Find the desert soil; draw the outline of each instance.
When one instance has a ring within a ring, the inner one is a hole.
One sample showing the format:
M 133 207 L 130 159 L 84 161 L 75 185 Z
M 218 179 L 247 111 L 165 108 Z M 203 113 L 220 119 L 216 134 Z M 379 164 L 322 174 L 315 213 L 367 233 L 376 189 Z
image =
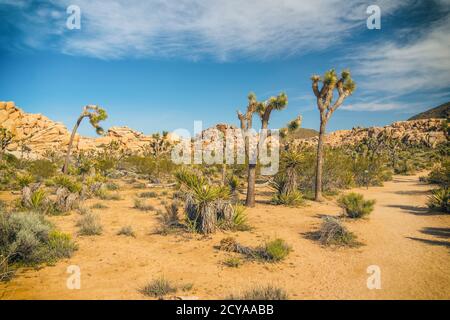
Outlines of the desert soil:
M 209 237 L 185 234 L 156 235 L 151 233 L 158 225 L 156 213 L 152 212 L 145 213 L 132 208 L 134 195 L 143 191 L 124 186 L 120 192 L 123 200 L 111 201 L 87 200 L 88 205 L 98 202 L 106 204 L 109 208 L 92 210 L 100 216 L 105 231 L 99 236 L 77 236 L 76 222 L 81 216 L 77 213 L 49 218 L 62 230 L 71 234 L 80 247 L 72 258 L 60 261 L 52 266 L 22 270 L 8 283 L 0 285 L 0 299 L 148 299 L 137 290 L 154 278 L 163 276 L 177 286 L 192 284 L 192 290 L 176 292 L 176 296 L 197 297 L 201 299 L 219 299 L 259 285 L 271 284 L 283 287 L 289 294 L 291 299 L 450 299 L 450 215 L 429 212 L 426 208 L 427 195 L 431 187 L 419 182 L 419 175 L 411 176 L 396 176 L 382 187 L 372 187 L 368 190 L 354 189 L 366 197 L 377 201 L 374 212 L 367 219 L 344 222 L 364 245 L 357 248 L 324 248 L 306 235 L 319 227 L 323 214 L 336 216 L 343 214 L 332 199 L 320 204 L 308 202 L 306 206 L 298 208 L 287 208 L 268 204 L 269 190 L 258 190 L 258 206 L 247 211 L 253 230 L 244 232 L 219 232 Z M 246 262 L 237 269 L 223 266 L 223 261 L 234 254 L 218 251 L 215 247 L 226 236 L 235 236 L 242 244 L 254 246 L 261 244 L 267 239 L 278 237 L 285 239 L 294 249 L 285 261 L 276 264 L 253 262 Z M 66 281 L 69 275 L 66 271 L 69 265 L 78 265 L 81 269 L 81 290 L 71 290 L 66 287 Z M 381 271 L 381 289 L 367 289 L 367 268 L 372 265 L 378 265 Z M 125 225 L 131 225 L 136 233 L 136 238 L 116 235 L 117 231 Z M 170 196 L 170 191 L 168 196 L 148 200 L 162 210 L 161 200 Z M 11 196 L 4 192 L 0 196 L 4 199 Z

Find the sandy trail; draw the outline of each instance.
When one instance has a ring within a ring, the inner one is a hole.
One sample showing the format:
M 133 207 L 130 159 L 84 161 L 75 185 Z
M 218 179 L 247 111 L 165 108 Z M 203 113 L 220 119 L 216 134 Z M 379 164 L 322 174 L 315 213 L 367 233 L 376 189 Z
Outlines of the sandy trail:
M 264 190 L 259 190 L 257 207 L 248 210 L 249 220 L 254 229 L 248 232 L 226 233 L 219 232 L 210 237 L 183 235 L 169 235 L 165 236 L 150 234 L 157 224 L 156 214 L 140 212 L 132 208 L 134 195 L 139 191 L 125 188 L 121 193 L 123 201 L 103 201 L 110 209 L 95 210 L 100 216 L 105 232 L 99 237 L 77 237 L 75 224 L 80 215 L 73 213 L 68 216 L 50 217 L 59 228 L 73 235 L 79 245 L 79 249 L 72 258 L 35 270 L 23 270 L 9 283 L 0 285 L 0 297 L 4 299 L 144 299 L 137 289 L 153 278 L 162 275 L 177 285 L 193 284 L 193 288 L 186 292 L 178 291 L 177 296 L 196 296 L 202 299 L 222 298 L 260 284 L 275 284 L 286 289 L 292 299 L 450 299 L 450 215 L 428 213 L 425 204 L 430 186 L 420 183 L 417 176 L 396 176 L 382 187 L 353 190 L 363 193 L 366 198 L 377 199 L 375 209 L 368 219 L 344 222 L 365 245 L 358 248 L 324 248 L 306 237 L 307 232 L 315 231 L 320 224 L 322 215 L 340 215 L 341 211 L 332 200 L 320 205 L 309 201 L 307 206 L 299 208 L 287 208 L 266 204 L 269 197 Z M 281 237 L 292 245 L 293 251 L 284 262 L 276 264 L 267 264 L 247 262 L 237 269 L 225 267 L 221 262 L 232 254 L 219 251 L 214 248 L 223 237 L 234 235 L 243 244 L 256 246 L 268 238 Z M 70 290 L 66 288 L 67 270 L 68 265 L 78 265 L 81 269 L 81 290 Z M 378 265 L 381 270 L 381 290 L 368 290 L 366 283 L 368 275 L 366 270 L 369 265 Z M 131 225 L 137 234 L 136 238 L 117 236 L 117 232 L 123 225 Z M 156 207 L 163 207 L 159 200 L 152 200 Z M 100 201 L 89 199 L 88 204 Z

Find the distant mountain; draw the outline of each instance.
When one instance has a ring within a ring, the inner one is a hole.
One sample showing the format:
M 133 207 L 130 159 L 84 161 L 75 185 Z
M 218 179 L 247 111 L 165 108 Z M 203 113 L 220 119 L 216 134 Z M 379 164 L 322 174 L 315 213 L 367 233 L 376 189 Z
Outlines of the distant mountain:
M 427 119 L 440 118 L 449 118 L 450 116 L 450 101 L 439 106 L 418 114 L 408 119 L 408 121 L 411 120 Z

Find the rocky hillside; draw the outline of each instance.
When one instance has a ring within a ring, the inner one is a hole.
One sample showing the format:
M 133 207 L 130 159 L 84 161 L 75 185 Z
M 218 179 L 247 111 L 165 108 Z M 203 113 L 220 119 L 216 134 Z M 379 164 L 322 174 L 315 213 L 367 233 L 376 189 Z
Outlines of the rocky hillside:
M 351 130 L 338 130 L 327 135 L 326 143 L 332 146 L 347 145 L 353 145 L 366 138 L 384 139 L 388 137 L 395 140 L 399 140 L 404 144 L 410 146 L 423 146 L 434 147 L 439 144 L 447 141 L 443 128 L 444 119 L 425 119 L 421 120 L 403 121 L 394 122 L 393 124 L 382 127 L 354 128 Z M 317 137 L 306 139 L 297 139 L 296 143 L 316 144 L 318 139 Z
M 62 123 L 56 122 L 40 114 L 32 114 L 24 112 L 12 102 L 0 102 L 0 126 L 5 127 L 15 134 L 13 143 L 8 146 L 8 151 L 20 155 L 23 145 L 30 149 L 26 151 L 32 157 L 38 157 L 48 150 L 56 150 L 65 151 L 71 134 Z M 349 130 L 342 130 L 333 132 L 327 135 L 327 144 L 337 146 L 344 144 L 352 145 L 367 137 L 382 139 L 387 135 L 408 145 L 417 145 L 434 146 L 447 140 L 443 130 L 443 119 L 424 119 L 422 120 L 400 121 L 384 127 L 356 128 Z M 74 146 L 74 150 L 95 150 L 114 141 L 118 142 L 124 149 L 139 153 L 153 138 L 125 126 L 123 127 L 111 127 L 104 136 L 92 138 L 76 135 Z M 317 143 L 317 136 L 312 132 L 312 137 L 304 138 L 297 137 L 289 143 L 298 144 L 307 144 L 311 145 Z M 227 129 L 236 127 L 225 124 L 219 124 L 214 127 L 223 132 Z M 173 142 L 179 139 L 169 133 L 169 140 Z M 219 138 L 213 136 L 218 134 L 213 132 L 212 140 Z M 208 128 L 204 133 L 208 132 Z
M 29 154 L 37 157 L 41 155 L 47 150 L 66 150 L 70 137 L 70 133 L 62 123 L 56 122 L 40 114 L 32 114 L 24 112 L 12 102 L 0 102 L 0 126 L 4 127 L 11 131 L 14 135 L 13 143 L 8 146 L 7 151 L 14 153 L 20 153 L 23 145 L 30 149 Z M 87 150 L 99 148 L 114 141 L 119 142 L 120 145 L 132 151 L 140 152 L 144 146 L 150 142 L 153 138 L 124 126 L 125 127 L 111 127 L 104 136 L 94 138 L 84 137 L 77 134 L 75 138 L 74 147 L 75 150 Z M 169 136 L 170 141 L 176 140 L 175 136 Z
M 431 119 L 441 119 L 450 118 L 450 101 L 439 106 L 418 114 L 414 116 L 407 120 Z

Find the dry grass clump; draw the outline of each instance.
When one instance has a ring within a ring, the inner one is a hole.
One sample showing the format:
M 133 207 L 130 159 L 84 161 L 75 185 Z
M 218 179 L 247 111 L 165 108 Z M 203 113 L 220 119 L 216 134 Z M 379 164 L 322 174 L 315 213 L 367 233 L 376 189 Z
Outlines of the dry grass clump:
M 232 237 L 228 237 L 221 240 L 219 247 L 220 250 L 239 253 L 243 255 L 248 259 L 253 260 L 257 260 L 265 262 L 277 262 L 283 260 L 292 250 L 290 246 L 282 239 L 278 238 L 267 242 L 262 246 L 254 248 L 241 245 Z
M 179 216 L 179 210 L 181 203 L 175 200 L 170 203 L 165 205 L 165 211 L 158 211 L 158 219 L 160 224 L 159 228 L 154 233 L 165 235 L 185 227 L 181 222 Z
M 258 286 L 246 291 L 239 295 L 231 295 L 225 299 L 229 300 L 288 300 L 289 297 L 286 291 L 282 288 L 271 285 L 265 286 Z
M 230 257 L 223 261 L 223 264 L 228 267 L 235 268 L 237 268 L 241 266 L 243 262 L 240 258 L 234 257 Z
M 133 208 L 137 209 L 141 211 L 155 211 L 155 207 L 153 205 L 147 204 L 145 200 L 136 198 L 134 200 L 134 204 Z
M 102 233 L 103 228 L 99 221 L 99 219 L 97 215 L 90 213 L 85 215 L 79 220 L 78 221 L 76 225 L 79 229 L 78 234 L 86 236 L 99 235 Z
M 123 235 L 132 237 L 136 237 L 135 233 L 131 226 L 123 226 L 117 233 L 117 235 Z
M 99 202 L 98 202 L 96 203 L 92 205 L 91 204 L 91 209 L 106 209 L 109 207 Z
M 141 198 L 155 198 L 159 195 L 157 193 L 153 191 L 148 191 L 150 192 L 143 192 L 139 193 L 138 197 Z
M 144 295 L 157 298 L 162 298 L 166 295 L 177 292 L 177 288 L 171 284 L 168 280 L 163 277 L 161 277 L 154 280 L 153 280 L 139 290 L 139 292 L 143 294 Z
M 319 231 L 318 232 L 317 237 L 319 241 L 322 245 L 328 246 L 332 245 L 339 246 L 349 246 L 351 247 L 359 245 L 360 243 L 356 241 L 356 236 L 352 232 L 348 231 L 346 227 L 342 225 L 340 221 L 333 217 L 327 216 L 323 218 L 323 222 Z

